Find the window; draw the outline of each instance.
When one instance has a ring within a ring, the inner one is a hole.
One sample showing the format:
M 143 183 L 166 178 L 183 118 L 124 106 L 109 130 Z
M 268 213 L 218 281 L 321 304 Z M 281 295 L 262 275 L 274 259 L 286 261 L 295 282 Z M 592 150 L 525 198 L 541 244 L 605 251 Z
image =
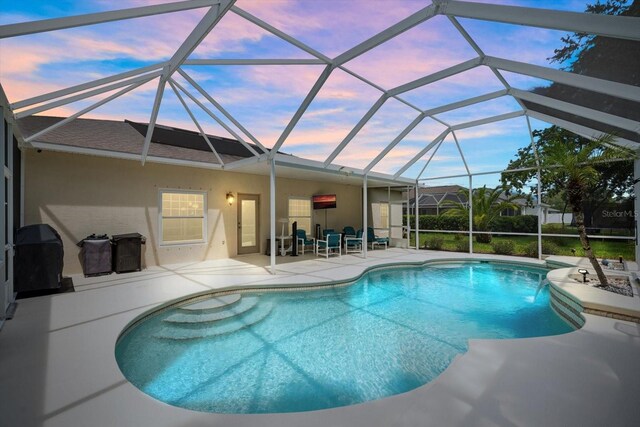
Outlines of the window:
M 371 204 L 372 210 L 373 227 L 377 229 L 385 229 L 389 228 L 389 204 L 385 202 Z
M 206 241 L 206 192 L 170 190 L 160 190 L 160 240 L 161 244 L 174 244 L 197 243 Z
M 311 198 L 289 197 L 288 210 L 289 222 L 290 230 L 294 221 L 297 221 L 297 228 L 305 230 L 307 234 L 313 234 L 311 227 L 312 223 L 311 212 L 312 214 L 311 202 Z

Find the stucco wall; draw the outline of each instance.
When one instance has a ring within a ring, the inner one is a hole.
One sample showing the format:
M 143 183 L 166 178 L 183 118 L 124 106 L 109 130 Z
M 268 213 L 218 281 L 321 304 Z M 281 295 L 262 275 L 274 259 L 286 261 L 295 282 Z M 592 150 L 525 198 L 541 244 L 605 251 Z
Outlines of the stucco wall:
M 62 235 L 65 253 L 64 274 L 81 273 L 77 242 L 90 234 L 116 234 L 138 232 L 147 237 L 147 243 L 143 248 L 143 264 L 146 266 L 231 257 L 237 254 L 237 203 L 228 206 L 225 196 L 228 192 L 260 195 L 260 245 L 263 254 L 269 233 L 269 178 L 263 176 L 148 163 L 144 166 L 135 161 L 62 153 L 27 150 L 25 176 L 25 225 L 48 222 Z M 158 246 L 158 190 L 163 188 L 207 191 L 208 216 L 207 243 L 176 246 Z M 344 225 L 361 226 L 361 187 L 311 181 L 278 178 L 276 182 L 276 218 L 287 217 L 287 201 L 289 196 L 309 197 L 314 194 L 333 193 L 337 195 L 337 209 L 327 210 L 327 228 L 341 229 Z M 325 212 L 316 210 L 313 222 L 325 226 Z M 278 235 L 281 226 L 277 224 Z

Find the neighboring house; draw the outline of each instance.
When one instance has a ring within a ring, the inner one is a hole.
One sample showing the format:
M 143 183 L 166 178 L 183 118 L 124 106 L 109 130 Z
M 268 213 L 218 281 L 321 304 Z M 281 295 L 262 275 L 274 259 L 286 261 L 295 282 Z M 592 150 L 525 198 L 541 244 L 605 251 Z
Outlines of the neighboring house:
M 459 192 L 464 188 L 456 184 L 447 186 L 441 186 L 420 188 L 418 192 L 418 206 L 420 215 L 439 215 L 451 209 L 451 202 L 467 204 L 466 197 Z M 415 212 L 415 197 L 410 197 L 409 204 L 412 212 Z
M 439 186 L 420 188 L 418 192 L 418 207 L 420 215 L 439 215 L 453 208 L 451 203 L 461 203 L 466 205 L 468 201 L 465 195 L 459 191 L 465 188 L 458 185 L 447 185 L 445 186 Z M 524 197 L 517 198 L 512 201 L 519 208 L 515 209 L 508 209 L 502 212 L 501 216 L 531 215 L 538 215 L 537 207 Z M 547 204 L 542 202 L 542 224 L 549 223 L 557 217 L 559 222 L 559 216 L 550 214 L 557 213 Z M 415 197 L 410 197 L 409 204 L 411 212 L 415 212 Z M 571 214 L 565 214 L 565 221 L 571 222 Z
M 23 224 L 48 223 L 60 233 L 64 246 L 64 273 L 69 274 L 82 272 L 76 242 L 93 233 L 110 235 L 137 232 L 147 237 L 142 265 L 162 265 L 236 256 L 240 254 L 265 253 L 270 232 L 269 202 L 270 198 L 269 161 L 242 163 L 253 156 L 251 150 L 264 154 L 258 146 L 209 135 L 207 136 L 217 155 L 199 133 L 156 124 L 144 167 L 139 160 L 148 126 L 141 123 L 91 119 L 77 119 L 30 142 L 31 148 L 21 149 L 24 181 Z M 294 157 L 278 153 L 280 163 L 276 171 L 276 234 L 290 234 L 290 223 L 306 224 L 308 234 L 315 235 L 315 224 L 340 231 L 346 224 L 359 229 L 362 225 L 362 177 L 322 172 L 307 160 L 302 169 L 286 166 L 285 161 Z M 369 176 L 369 225 L 390 227 L 402 219 L 388 220 L 389 209 L 382 207 L 390 199 L 402 200 L 402 192 L 389 188 L 383 179 Z M 21 135 L 32 135 L 63 119 L 56 117 L 31 116 L 17 121 Z M 313 210 L 311 195 L 336 194 L 338 207 L 322 211 Z M 380 208 L 387 216 L 381 220 Z

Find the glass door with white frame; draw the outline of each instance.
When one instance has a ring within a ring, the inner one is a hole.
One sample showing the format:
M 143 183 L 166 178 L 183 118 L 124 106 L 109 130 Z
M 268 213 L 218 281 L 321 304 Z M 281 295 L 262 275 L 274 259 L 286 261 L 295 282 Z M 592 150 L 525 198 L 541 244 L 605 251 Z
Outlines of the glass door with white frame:
M 259 215 L 260 195 L 238 194 L 238 237 L 237 241 L 238 243 L 237 254 L 243 254 L 256 253 L 260 251 L 259 232 Z

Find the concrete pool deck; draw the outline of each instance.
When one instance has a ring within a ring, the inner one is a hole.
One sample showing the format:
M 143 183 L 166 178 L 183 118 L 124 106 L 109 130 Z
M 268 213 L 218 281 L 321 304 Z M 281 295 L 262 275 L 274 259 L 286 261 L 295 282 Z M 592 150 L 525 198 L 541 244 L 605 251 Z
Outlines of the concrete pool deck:
M 6 322 L 0 334 L 0 426 L 261 426 L 508 426 L 535 425 L 558 426 L 631 426 L 640 423 L 640 368 L 640 324 L 586 314 L 583 329 L 559 336 L 512 340 L 471 340 L 468 352 L 460 356 L 435 380 L 408 393 L 352 406 L 304 413 L 257 415 L 225 415 L 195 412 L 170 406 L 145 395 L 128 382 L 119 371 L 114 355 L 115 342 L 122 329 L 135 317 L 162 303 L 191 294 L 231 286 L 319 283 L 356 277 L 372 266 L 397 262 L 420 262 L 433 259 L 476 258 L 543 264 L 539 261 L 514 257 L 391 249 L 370 251 L 366 260 L 354 254 L 326 260 L 311 257 L 278 265 L 279 275 L 271 275 L 265 267 L 269 258 L 257 255 L 221 260 L 150 268 L 141 272 L 88 278 L 73 276 L 76 292 L 21 300 L 13 320 Z

